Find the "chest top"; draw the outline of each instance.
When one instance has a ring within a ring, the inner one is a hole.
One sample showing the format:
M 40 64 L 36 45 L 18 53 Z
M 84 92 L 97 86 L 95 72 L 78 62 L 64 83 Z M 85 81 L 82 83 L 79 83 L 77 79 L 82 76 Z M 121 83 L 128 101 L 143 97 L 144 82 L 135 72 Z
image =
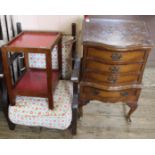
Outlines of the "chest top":
M 97 19 L 90 19 L 90 22 L 83 22 L 83 44 L 86 45 L 92 45 L 103 46 L 109 49 L 114 50 L 118 49 L 119 50 L 124 50 L 144 48 L 149 48 L 153 47 L 153 44 L 151 39 L 147 28 L 144 22 L 142 21 L 119 20 Z

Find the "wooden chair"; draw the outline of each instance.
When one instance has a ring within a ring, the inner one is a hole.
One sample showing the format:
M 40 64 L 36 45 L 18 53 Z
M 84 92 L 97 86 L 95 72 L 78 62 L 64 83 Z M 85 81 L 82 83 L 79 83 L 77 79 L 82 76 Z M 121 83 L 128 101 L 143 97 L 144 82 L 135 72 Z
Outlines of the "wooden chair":
M 69 74 L 67 72 L 67 77 L 63 68 L 64 63 L 63 65 L 62 63 L 63 79 L 59 80 L 59 82 L 56 88 L 55 92 L 53 96 L 54 100 L 54 104 L 55 108 L 52 110 L 49 109 L 47 100 L 44 98 L 33 97 L 19 96 L 15 98 L 16 105 L 12 106 L 8 104 L 6 109 L 5 110 L 5 115 L 8 121 L 9 128 L 12 130 L 16 129 L 15 128 L 15 124 L 22 125 L 31 126 L 35 126 L 51 128 L 59 129 L 63 130 L 69 128 L 71 129 L 72 133 L 72 134 L 76 134 L 77 123 L 78 109 L 78 89 L 79 75 L 80 63 L 80 59 L 76 58 L 76 25 L 74 22 L 72 25 L 72 40 L 68 40 L 67 42 L 68 44 L 72 44 L 71 53 L 67 54 L 72 56 L 72 59 L 70 59 L 70 62 L 72 62 L 72 73 L 70 78 L 71 80 L 67 79 L 69 78 Z M 20 65 L 17 65 L 17 68 L 11 67 L 11 70 L 14 78 L 13 80 L 14 84 L 22 74 L 23 68 L 21 69 Z M 41 61 L 45 61 L 43 60 L 44 58 L 40 55 L 35 55 L 31 54 L 30 53 L 29 58 L 30 65 L 34 65 L 38 66 L 39 61 L 37 57 L 38 62 L 33 63 L 33 57 L 34 59 L 38 56 L 39 56 Z M 13 62 L 18 60 L 23 59 L 23 55 L 16 54 L 16 56 L 14 52 L 14 55 L 9 58 L 11 63 L 10 64 L 11 66 Z M 21 27 L 19 23 L 18 26 L 21 30 Z M 64 57 L 63 62 L 67 61 Z M 41 63 L 41 68 L 44 67 Z M 61 54 L 65 53 L 65 49 L 63 53 Z M 40 63 L 39 66 L 40 67 Z

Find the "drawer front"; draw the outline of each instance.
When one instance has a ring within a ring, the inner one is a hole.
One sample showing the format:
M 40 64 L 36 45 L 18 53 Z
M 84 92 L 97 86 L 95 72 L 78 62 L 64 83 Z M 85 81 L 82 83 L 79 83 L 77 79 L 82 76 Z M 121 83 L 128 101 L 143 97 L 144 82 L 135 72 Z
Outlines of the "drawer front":
M 87 54 L 87 58 L 91 58 L 92 59 L 103 61 L 107 63 L 113 63 L 111 64 L 119 63 L 123 63 L 144 62 L 145 51 L 137 51 L 121 52 L 115 52 L 103 50 L 92 48 L 88 48 Z
M 113 85 L 122 84 L 132 84 L 137 83 L 139 76 L 138 74 L 132 74 L 118 75 L 112 74 L 114 75 L 106 74 L 101 74 L 90 72 L 85 72 L 84 75 L 84 81 L 96 83 L 107 84 Z
M 87 60 L 85 68 L 87 69 L 85 70 L 92 71 L 102 72 L 117 73 L 122 73 L 133 72 L 137 72 L 141 70 L 142 66 L 142 64 L 136 64 L 120 65 L 111 65 L 105 64 L 95 61 Z
M 90 86 L 86 86 L 82 87 L 80 95 L 80 99 L 89 100 L 99 100 L 111 102 L 115 102 L 128 100 L 132 101 L 136 100 L 137 90 L 138 89 L 130 89 L 119 91 L 109 91 L 101 90 L 96 88 L 88 87 Z

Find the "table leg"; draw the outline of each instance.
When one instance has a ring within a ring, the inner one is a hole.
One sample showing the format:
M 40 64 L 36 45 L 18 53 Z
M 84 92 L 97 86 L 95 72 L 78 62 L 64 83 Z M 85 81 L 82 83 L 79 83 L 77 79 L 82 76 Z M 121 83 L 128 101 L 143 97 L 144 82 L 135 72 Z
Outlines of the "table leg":
M 52 69 L 51 56 L 51 52 L 52 51 L 48 50 L 46 52 L 46 63 L 47 77 L 47 83 L 48 95 L 49 109 L 53 109 L 54 107 L 53 103 L 53 99 L 52 84 Z
M 27 70 L 29 67 L 29 53 L 24 53 L 24 63 Z

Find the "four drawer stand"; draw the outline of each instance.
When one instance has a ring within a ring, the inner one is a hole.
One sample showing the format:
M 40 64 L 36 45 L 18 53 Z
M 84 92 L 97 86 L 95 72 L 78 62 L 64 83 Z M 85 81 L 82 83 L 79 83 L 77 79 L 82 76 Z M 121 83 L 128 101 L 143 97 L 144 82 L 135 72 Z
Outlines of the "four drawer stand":
M 117 20 L 95 19 L 91 18 L 89 22 L 84 21 L 83 26 L 83 44 L 84 48 L 83 52 L 82 69 L 82 79 L 80 83 L 80 111 L 82 111 L 82 106 L 86 104 L 91 100 L 99 100 L 99 101 L 115 103 L 120 101 L 125 103 L 131 108 L 127 115 L 127 120 L 131 121 L 130 117 L 132 113 L 136 110 L 137 106 L 138 99 L 140 95 L 142 78 L 146 62 L 150 51 L 153 45 L 144 22 L 138 21 Z

